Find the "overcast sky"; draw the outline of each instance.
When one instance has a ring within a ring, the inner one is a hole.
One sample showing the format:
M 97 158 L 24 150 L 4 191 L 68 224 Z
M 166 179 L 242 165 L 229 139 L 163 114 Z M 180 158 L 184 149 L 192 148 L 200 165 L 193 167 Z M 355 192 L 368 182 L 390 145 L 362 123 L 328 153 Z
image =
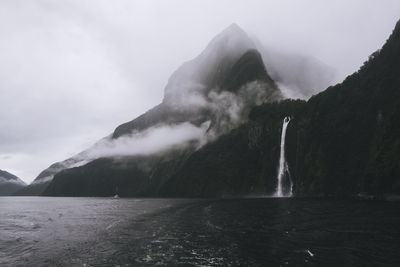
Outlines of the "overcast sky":
M 345 0 L 341 1 L 293 0 L 260 1 L 204 0 L 115 1 L 85 0 L 67 1 L 25 0 L 1 0 L 0 5 L 0 169 L 12 172 L 27 182 L 32 181 L 40 171 L 52 164 L 75 154 L 112 132 L 116 126 L 132 119 L 162 101 L 164 87 L 171 73 L 184 62 L 198 55 L 215 35 L 234 22 L 265 45 L 313 56 L 335 69 L 338 81 L 358 69 L 370 54 L 382 46 L 400 17 L 400 0 Z

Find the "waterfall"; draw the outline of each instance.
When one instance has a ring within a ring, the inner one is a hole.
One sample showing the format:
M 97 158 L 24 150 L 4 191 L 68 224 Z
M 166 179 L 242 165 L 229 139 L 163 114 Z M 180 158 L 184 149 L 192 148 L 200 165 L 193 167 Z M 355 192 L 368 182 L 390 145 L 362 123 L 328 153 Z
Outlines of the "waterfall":
M 281 138 L 280 151 L 279 166 L 277 180 L 277 186 L 275 196 L 280 197 L 288 197 L 292 196 L 292 188 L 293 186 L 289 169 L 285 156 L 285 139 L 287 127 L 290 121 L 290 117 L 285 117 L 283 121 L 282 131 Z M 289 181 L 289 188 L 285 190 L 284 185 L 284 180 L 286 174 Z

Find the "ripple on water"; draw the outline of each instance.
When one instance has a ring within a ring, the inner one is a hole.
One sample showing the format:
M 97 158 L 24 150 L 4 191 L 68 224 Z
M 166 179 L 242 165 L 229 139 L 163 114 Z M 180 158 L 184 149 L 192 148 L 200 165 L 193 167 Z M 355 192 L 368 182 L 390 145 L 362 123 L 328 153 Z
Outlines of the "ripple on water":
M 107 266 L 123 266 L 127 264 L 151 266 L 155 265 L 234 266 L 322 266 L 328 264 L 334 266 L 358 266 L 375 265 L 400 266 L 400 257 L 398 253 L 398 242 L 400 238 L 400 204 L 379 202 L 371 206 L 364 202 L 274 199 L 192 200 L 159 200 L 145 199 L 137 200 L 121 199 L 111 201 L 104 199 L 69 199 L 59 198 L 55 199 L 35 198 L 18 204 L 19 197 L 14 200 L 19 206 L 0 210 L 0 265 L 9 266 L 17 265 L 34 266 L 48 265 Z M 25 214 L 20 216 L 15 213 Z

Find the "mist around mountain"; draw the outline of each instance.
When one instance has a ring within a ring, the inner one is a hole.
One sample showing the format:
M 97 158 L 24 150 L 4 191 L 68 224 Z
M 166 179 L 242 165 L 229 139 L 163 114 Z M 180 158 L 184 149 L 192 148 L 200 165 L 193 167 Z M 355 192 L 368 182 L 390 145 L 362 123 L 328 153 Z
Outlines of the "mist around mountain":
M 282 51 L 276 48 L 269 47 L 265 48 L 261 45 L 260 50 L 271 77 L 277 84 L 285 98 L 294 99 L 300 99 L 307 100 L 312 96 L 318 93 L 332 85 L 336 77 L 335 70 L 317 59 L 310 56 L 306 56 Z
M 21 179 L 14 175 L 6 171 L 2 170 L 0 170 L 0 196 L 7 196 L 11 195 L 15 192 L 26 186 L 26 185 Z
M 165 88 L 165 94 L 162 103 L 135 119 L 117 127 L 113 134 L 102 139 L 92 147 L 69 159 L 54 164 L 40 174 L 31 185 L 17 193 L 21 195 L 40 194 L 53 179 L 54 175 L 64 170 L 84 165 L 89 162 L 93 165 L 96 161 L 107 159 L 111 161 L 123 161 L 127 165 L 150 165 L 145 169 L 154 168 L 153 158 L 168 158 L 172 151 L 180 150 L 192 153 L 205 144 L 214 140 L 245 122 L 252 107 L 267 102 L 279 100 L 283 98 L 279 89 L 268 74 L 260 54 L 255 48 L 254 43 L 238 25 L 233 24 L 214 38 L 200 55 L 185 63 L 172 74 Z M 131 163 L 138 158 L 148 163 Z
M 371 55 L 359 70 L 345 79 L 342 83 L 331 87 L 305 101 L 286 100 L 279 103 L 267 104 L 254 108 L 250 114 L 250 121 L 243 132 L 253 137 L 248 139 L 260 156 L 255 158 L 264 157 L 263 162 L 275 161 L 270 168 L 278 165 L 278 142 L 282 121 L 285 116 L 290 116 L 292 119 L 288 126 L 286 137 L 286 154 L 294 184 L 295 196 L 378 196 L 383 197 L 394 194 L 400 194 L 400 61 L 400 22 L 398 22 L 390 37 L 382 48 Z M 266 177 L 273 174 L 265 173 Z M 240 138 L 245 138 L 244 133 Z
M 346 78 L 344 82 L 328 89 L 321 93 L 311 98 L 303 108 L 293 115 L 297 119 L 288 130 L 291 137 L 292 147 L 292 156 L 296 154 L 297 161 L 292 160 L 292 166 L 296 166 L 297 193 L 305 195 L 313 194 L 334 195 L 367 194 L 379 195 L 400 193 L 400 68 L 400 22 L 398 22 L 390 37 L 382 48 L 371 55 L 358 72 Z M 300 152 L 294 154 L 294 149 Z
M 25 189 L 25 194 L 40 194 L 54 196 L 110 196 L 117 193 L 121 196 L 214 197 L 252 195 L 256 196 L 273 194 L 275 190 L 283 118 L 290 115 L 291 119 L 287 129 L 286 152 L 289 168 L 294 185 L 294 193 L 298 196 L 339 196 L 400 194 L 400 142 L 399 138 L 400 104 L 399 100 L 400 76 L 400 27 L 398 22 L 395 30 L 381 50 L 374 53 L 359 71 L 351 75 L 342 82 L 306 100 L 284 100 L 285 96 L 292 95 L 305 99 L 318 92 L 321 85 L 329 83 L 332 73 L 323 67 L 315 71 L 320 63 L 300 57 L 262 51 L 237 25 L 233 25 L 214 38 L 203 52 L 196 58 L 183 64 L 171 77 L 166 87 L 162 103 L 135 119 L 117 127 L 113 134 L 101 140 L 94 146 L 72 158 L 55 164 L 43 171 L 33 183 Z
M 280 139 L 283 120 L 287 115 L 291 118 L 286 135 L 286 154 L 291 178 L 294 183 L 294 195 L 299 196 L 343 197 L 356 196 L 371 196 L 386 197 L 400 194 L 400 36 L 400 22 L 398 22 L 392 34 L 383 47 L 369 57 L 360 70 L 350 76 L 342 83 L 331 87 L 307 100 L 287 100 L 265 104 L 253 108 L 249 116 L 249 121 L 213 142 L 206 145 L 187 159 L 185 165 L 165 184 L 160 192 L 160 196 L 196 196 L 273 195 L 276 189 L 277 167 L 279 163 Z

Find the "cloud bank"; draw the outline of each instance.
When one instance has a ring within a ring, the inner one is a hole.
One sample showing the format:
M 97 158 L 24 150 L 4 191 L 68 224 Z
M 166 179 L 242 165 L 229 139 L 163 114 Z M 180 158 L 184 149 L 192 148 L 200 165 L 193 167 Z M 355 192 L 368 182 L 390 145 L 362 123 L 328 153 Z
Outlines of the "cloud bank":
M 3 177 L 0 177 L 0 185 L 4 184 L 8 184 L 12 183 L 10 184 L 22 185 L 26 185 L 23 181 L 19 180 L 7 179 Z
M 106 138 L 97 143 L 97 144 L 85 152 L 85 155 L 90 159 L 94 159 L 104 157 L 121 157 L 137 155 L 148 155 L 165 151 L 174 148 L 185 146 L 192 142 L 196 142 L 198 146 L 204 141 L 202 141 L 209 126 L 209 122 L 205 122 L 199 127 L 187 122 L 173 125 L 159 125 L 152 127 L 140 132 L 135 132 L 129 135 L 123 136 L 116 139 Z
M 279 93 L 273 89 L 269 89 L 269 84 L 259 81 L 254 81 L 244 85 L 235 93 L 224 91 L 212 90 L 206 95 L 201 94 L 202 90 L 182 90 L 181 98 L 182 102 L 175 102 L 170 108 L 177 109 L 181 112 L 189 112 L 193 114 L 205 112 L 211 117 L 199 126 L 194 125 L 188 121 L 186 122 L 174 124 L 159 124 L 146 129 L 142 131 L 133 132 L 128 135 L 124 135 L 116 139 L 109 137 L 103 139 L 87 150 L 78 155 L 79 162 L 86 162 L 97 158 L 106 157 L 124 157 L 138 155 L 149 155 L 163 152 L 172 149 L 180 149 L 190 144 L 194 146 L 196 150 L 208 142 L 236 127 L 247 120 L 248 114 L 252 106 L 261 104 L 270 98 L 279 99 Z M 272 90 L 275 94 L 270 94 Z

